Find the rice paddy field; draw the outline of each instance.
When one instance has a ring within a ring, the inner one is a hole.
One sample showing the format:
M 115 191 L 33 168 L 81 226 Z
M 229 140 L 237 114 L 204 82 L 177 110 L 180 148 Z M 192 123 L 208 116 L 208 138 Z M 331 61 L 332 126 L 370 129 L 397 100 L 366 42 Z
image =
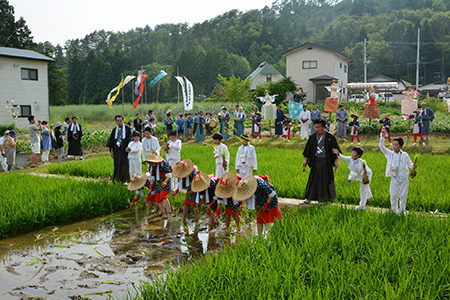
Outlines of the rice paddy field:
M 317 206 L 306 210 L 297 209 L 284 216 L 284 220 L 275 224 L 265 237 L 255 237 L 219 254 L 208 256 L 200 262 L 182 266 L 178 269 L 167 269 L 167 275 L 153 279 L 148 283 L 142 283 L 135 299 L 319 299 L 446 299 L 450 298 L 449 241 L 448 232 L 450 228 L 449 222 L 444 219 L 413 214 L 399 217 L 393 214 L 381 214 L 373 212 L 352 211 L 336 206 Z
M 450 182 L 449 176 L 438 176 L 450 168 L 450 156 L 444 155 L 420 154 L 418 161 L 418 176 L 410 182 L 407 207 L 408 210 L 450 212 L 450 195 L 446 192 Z M 258 174 L 268 174 L 280 197 L 303 199 L 309 173 L 309 167 L 302 173 L 302 149 L 286 149 L 255 147 L 258 159 Z M 370 184 L 373 196 L 367 205 L 390 208 L 389 190 L 390 178 L 385 178 L 386 159 L 383 153 L 376 152 L 368 152 L 363 155 L 374 175 Z M 49 173 L 56 174 L 64 174 L 76 176 L 97 178 L 101 176 L 113 176 L 113 163 L 111 157 L 107 156 L 90 160 L 73 162 L 62 164 L 53 164 L 48 166 Z M 215 173 L 215 162 L 213 158 L 213 148 L 208 145 L 204 146 L 192 143 L 182 147 L 181 158 L 190 158 L 200 171 L 210 174 Z M 359 201 L 359 182 L 348 183 L 347 178 L 349 173 L 348 164 L 341 162 L 335 177 L 337 197 L 337 202 L 356 205 Z M 230 170 L 234 171 L 235 159 L 238 146 L 229 146 L 231 158 Z M 343 154 L 350 155 L 349 151 Z M 410 159 L 415 159 L 413 154 Z

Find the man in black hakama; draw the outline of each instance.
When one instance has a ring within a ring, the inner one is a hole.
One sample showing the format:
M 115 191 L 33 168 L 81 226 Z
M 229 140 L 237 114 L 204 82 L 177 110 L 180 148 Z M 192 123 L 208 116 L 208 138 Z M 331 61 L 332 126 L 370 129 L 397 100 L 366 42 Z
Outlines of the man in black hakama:
M 311 200 L 317 200 L 321 202 L 331 202 L 336 198 L 336 194 L 334 178 L 333 167 L 338 168 L 339 164 L 338 158 L 332 151 L 333 149 L 337 149 L 341 152 L 336 139 L 333 135 L 325 131 L 326 121 L 322 119 L 316 119 L 314 122 L 316 133 L 310 136 L 305 147 L 303 154 L 304 157 L 303 168 L 307 165 L 311 168 L 305 194 L 305 199 L 302 203 L 310 203 Z
M 108 141 L 106 145 L 110 150 L 111 156 L 114 160 L 114 171 L 113 180 L 124 183 L 129 182 L 130 178 L 129 169 L 128 152 L 125 151 L 127 147 L 132 138 L 131 128 L 124 124 L 124 119 L 122 115 L 117 115 L 115 118 L 117 126 L 112 131 Z
M 73 117 L 71 125 L 69 125 L 68 130 L 68 145 L 69 143 L 68 151 L 68 155 L 74 156 L 74 160 L 78 156 L 80 156 L 80 160 L 84 160 L 81 146 L 81 141 L 83 134 L 81 126 L 77 121 L 77 117 Z

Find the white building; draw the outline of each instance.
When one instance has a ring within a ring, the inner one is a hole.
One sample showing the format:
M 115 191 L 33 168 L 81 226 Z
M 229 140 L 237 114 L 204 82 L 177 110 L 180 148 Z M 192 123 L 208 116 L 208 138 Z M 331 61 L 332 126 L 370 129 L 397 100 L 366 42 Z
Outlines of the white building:
M 8 114 L 6 106 L 10 107 L 13 103 L 15 112 L 18 114 L 17 127 L 22 128 L 26 127 L 29 123 L 27 117 L 32 114 L 38 119 L 45 120 L 49 120 L 49 95 L 48 72 L 48 63 L 55 60 L 34 51 L 4 47 L 0 47 L 0 124 L 8 124 L 12 122 L 11 114 Z
M 251 90 L 255 90 L 257 86 L 266 84 L 269 82 L 276 82 L 283 79 L 284 78 L 282 74 L 274 68 L 271 65 L 264 61 L 245 79 L 252 79 L 252 83 L 250 87 Z
M 311 43 L 307 43 L 284 52 L 282 55 L 286 57 L 286 76 L 291 77 L 298 87 L 302 87 L 304 92 L 308 92 L 306 102 L 320 103 L 325 102 L 325 98 L 329 97 L 329 93 L 325 87 L 330 85 L 331 80 L 337 79 L 341 88 L 339 99 L 347 99 L 347 89 L 345 88 L 348 82 L 348 64 L 351 59 L 338 52 L 316 44 Z

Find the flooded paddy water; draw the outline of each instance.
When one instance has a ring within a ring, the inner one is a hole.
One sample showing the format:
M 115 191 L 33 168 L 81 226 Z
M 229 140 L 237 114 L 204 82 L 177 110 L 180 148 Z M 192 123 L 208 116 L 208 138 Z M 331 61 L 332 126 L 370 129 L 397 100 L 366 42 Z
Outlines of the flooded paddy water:
M 166 270 L 166 266 L 175 268 L 185 261 L 197 260 L 206 254 L 218 251 L 256 232 L 254 222 L 244 224 L 237 235 L 234 228 L 228 237 L 225 232 L 223 219 L 219 229 L 208 232 L 207 215 L 202 216 L 198 226 L 190 218 L 184 227 L 180 216 L 175 217 L 170 221 L 164 218 L 147 214 L 147 209 L 129 210 L 103 217 L 52 228 L 36 231 L 10 238 L 0 240 L 0 299 L 84 299 L 83 296 L 93 299 L 104 299 L 110 294 L 113 298 L 124 299 L 128 292 L 132 295 L 136 293 L 133 285 L 139 285 L 139 281 L 149 281 L 152 276 L 160 276 Z

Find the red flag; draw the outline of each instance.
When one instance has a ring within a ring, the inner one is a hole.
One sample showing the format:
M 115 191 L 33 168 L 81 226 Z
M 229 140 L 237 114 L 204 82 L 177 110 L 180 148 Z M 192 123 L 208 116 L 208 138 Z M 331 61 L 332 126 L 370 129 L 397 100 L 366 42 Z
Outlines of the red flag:
M 139 96 L 135 101 L 133 105 L 134 109 L 136 109 L 137 105 L 138 105 L 144 89 L 144 86 L 145 78 L 149 76 L 147 75 L 142 74 L 142 77 L 140 83 L 139 92 Z

